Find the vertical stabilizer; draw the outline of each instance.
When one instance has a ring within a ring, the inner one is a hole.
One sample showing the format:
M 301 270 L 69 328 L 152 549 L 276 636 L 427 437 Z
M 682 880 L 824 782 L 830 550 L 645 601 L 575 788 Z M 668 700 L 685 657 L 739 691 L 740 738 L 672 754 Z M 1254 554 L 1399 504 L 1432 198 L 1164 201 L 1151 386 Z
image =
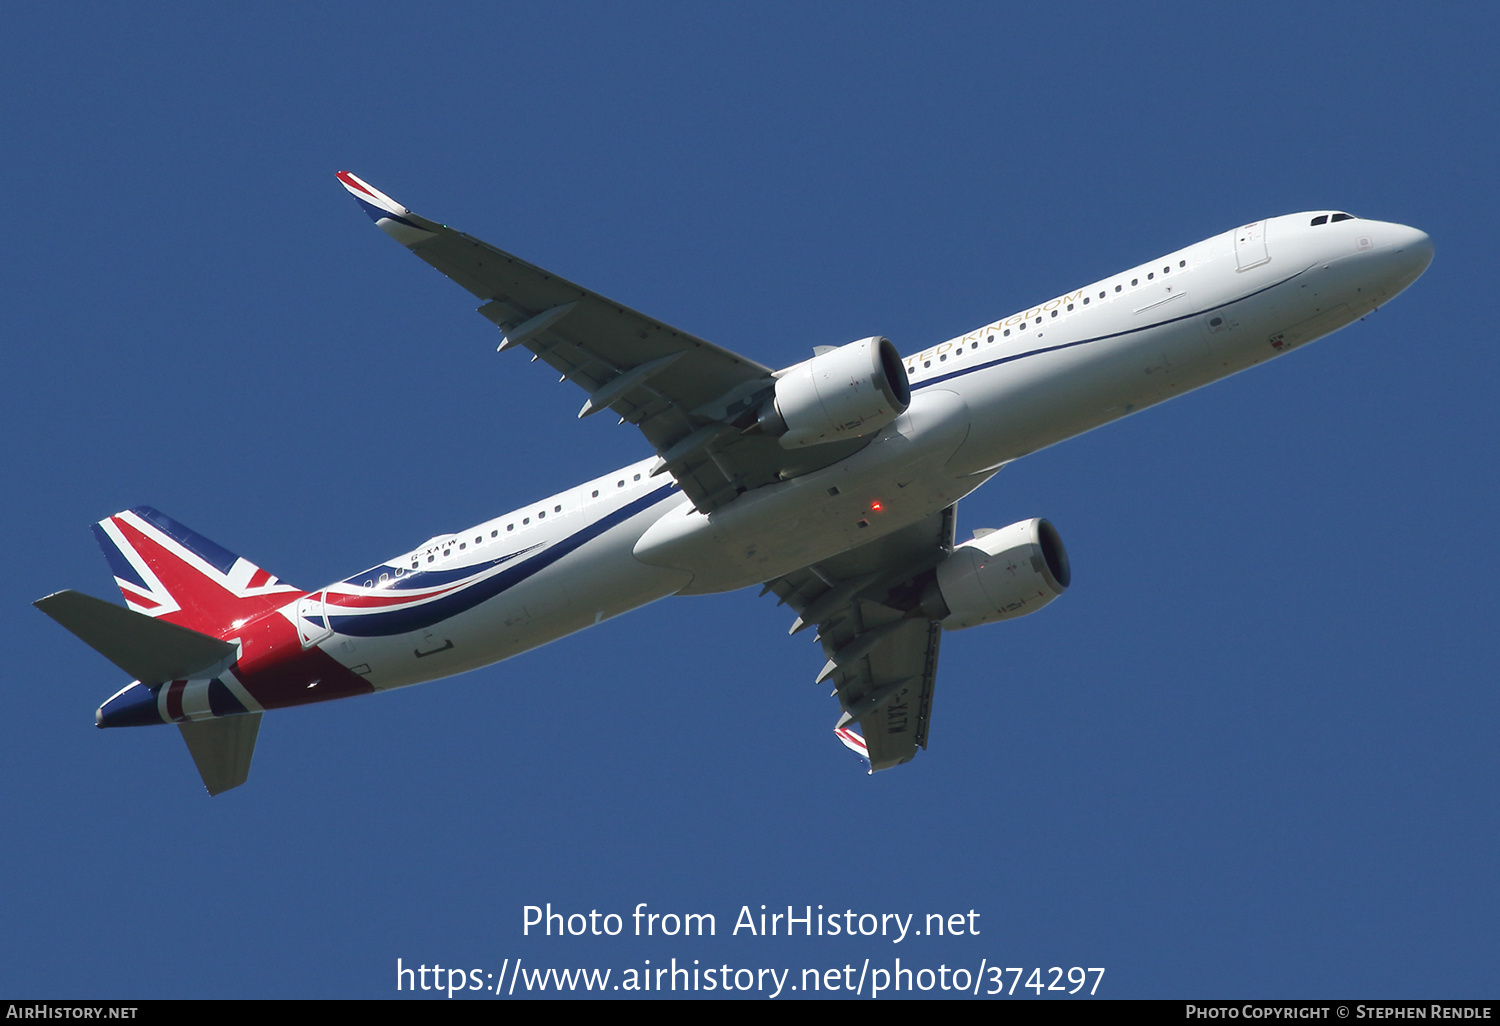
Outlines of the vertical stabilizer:
M 132 610 L 221 638 L 241 623 L 297 598 L 303 592 L 282 582 L 268 572 L 150 507 L 140 506 L 117 514 L 94 525 L 95 534 L 127 603 Z

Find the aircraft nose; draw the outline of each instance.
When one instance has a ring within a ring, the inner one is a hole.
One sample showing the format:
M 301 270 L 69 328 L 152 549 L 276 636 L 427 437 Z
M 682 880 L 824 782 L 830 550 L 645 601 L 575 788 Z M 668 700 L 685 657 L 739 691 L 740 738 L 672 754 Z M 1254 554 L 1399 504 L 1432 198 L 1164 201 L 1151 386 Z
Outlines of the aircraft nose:
M 1397 259 L 1403 280 L 1403 288 L 1422 274 L 1430 264 L 1434 255 L 1434 245 L 1429 235 L 1421 230 L 1403 225 L 1392 225 L 1390 248 Z
M 1378 288 L 1389 298 L 1406 289 L 1422 275 L 1431 263 L 1434 253 L 1433 243 L 1427 233 L 1409 226 L 1393 223 L 1373 223 L 1365 230 L 1369 233 L 1360 239 L 1360 247 L 1369 247 L 1366 252 L 1366 265 L 1378 280 Z

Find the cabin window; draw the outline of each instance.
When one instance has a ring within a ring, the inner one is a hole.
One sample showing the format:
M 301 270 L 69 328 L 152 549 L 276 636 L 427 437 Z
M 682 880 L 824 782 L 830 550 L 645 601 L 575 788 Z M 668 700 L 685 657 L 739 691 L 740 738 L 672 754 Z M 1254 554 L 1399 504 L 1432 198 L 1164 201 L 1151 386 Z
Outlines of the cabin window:
M 1150 272 L 1152 273 L 1148 273 L 1148 280 L 1154 280 L 1154 272 Z
M 622 479 L 617 482 L 617 487 L 622 488 L 624 487 L 625 481 Z
M 460 543 L 459 547 L 460 551 L 466 549 L 467 545 L 467 543 Z
M 530 519 L 531 518 L 527 517 L 522 520 L 523 525 L 527 525 L 530 523 Z
M 923 362 L 923 367 L 925 368 L 929 368 L 932 361 L 928 360 Z
M 562 507 L 560 506 L 562 505 L 556 505 L 554 508 L 554 512 L 560 512 Z
M 507 524 L 506 530 L 509 532 L 514 530 L 514 524 Z
M 1138 283 L 1139 279 L 1132 279 L 1130 283 L 1133 287 L 1138 285 Z
M 435 557 L 431 555 L 430 554 L 427 558 L 427 562 L 431 563 L 434 562 Z
M 1123 286 L 1119 285 L 1116 285 L 1114 290 L 1117 294 L 1122 291 Z
M 1163 271 L 1164 275 L 1170 273 L 1170 265 L 1164 266 Z
M 538 512 L 538 519 L 544 519 L 547 511 L 543 510 Z
M 1005 329 L 1003 333 L 1005 337 L 1009 337 L 1011 333 L 1010 329 Z
M 599 496 L 599 492 L 597 489 L 592 491 L 591 497 L 596 498 Z
M 977 341 L 970 344 L 970 350 L 977 350 L 977 345 L 978 345 Z M 994 338 L 991 336 L 991 340 Z
M 1067 310 L 1071 312 L 1074 308 L 1074 304 L 1070 303 L 1067 307 Z
M 1019 324 L 1019 330 L 1025 330 L 1028 324 L 1024 321 Z
M 638 473 L 634 475 L 633 480 L 637 482 L 641 481 L 641 475 Z
M 990 334 L 987 339 L 987 343 L 993 343 L 996 337 L 992 334 Z
M 491 531 L 491 538 L 495 538 L 498 537 L 498 529 L 496 529 Z

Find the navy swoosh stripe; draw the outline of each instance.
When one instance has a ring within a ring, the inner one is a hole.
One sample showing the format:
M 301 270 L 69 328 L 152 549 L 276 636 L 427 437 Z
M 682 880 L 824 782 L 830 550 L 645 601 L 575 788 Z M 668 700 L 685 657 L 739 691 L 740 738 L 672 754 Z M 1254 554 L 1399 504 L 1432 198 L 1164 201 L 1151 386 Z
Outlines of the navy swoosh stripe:
M 374 581 L 379 574 L 384 573 L 389 577 L 382 591 L 389 592 L 427 589 L 477 576 L 488 570 L 533 552 L 543 544 L 539 543 L 503 555 L 490 560 L 446 570 L 412 570 L 394 563 L 383 563 L 362 572 L 341 583 L 359 588 L 365 582 Z M 406 571 L 399 577 L 390 576 L 398 569 Z
M 1198 317 L 1212 310 L 1225 309 L 1290 282 L 1311 268 L 1305 268 L 1286 278 L 1227 303 L 1206 308 L 1175 317 L 1108 334 L 1040 348 L 970 364 L 960 369 L 911 385 L 914 390 L 947 381 L 991 367 L 1039 355 L 1117 338 Z
M 329 626 L 343 635 L 358 637 L 390 636 L 420 630 L 462 613 L 522 582 L 605 532 L 666 498 L 678 486 L 674 481 L 653 491 L 548 547 L 534 557 L 479 582 L 473 586 L 428 603 L 367 615 L 329 616 Z

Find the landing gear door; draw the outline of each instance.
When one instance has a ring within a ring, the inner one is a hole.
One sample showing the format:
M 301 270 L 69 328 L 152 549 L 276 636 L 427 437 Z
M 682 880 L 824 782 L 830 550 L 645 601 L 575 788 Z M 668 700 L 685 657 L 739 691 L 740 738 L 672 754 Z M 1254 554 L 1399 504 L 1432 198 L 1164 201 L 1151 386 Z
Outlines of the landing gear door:
M 331 636 L 333 632 L 329 626 L 326 613 L 324 591 L 302 597 L 299 601 L 297 611 L 297 623 L 303 649 L 310 648 Z
M 1264 221 L 1258 221 L 1235 230 L 1235 251 L 1237 263 L 1237 270 L 1242 271 L 1267 263 L 1270 259 L 1266 242 Z

